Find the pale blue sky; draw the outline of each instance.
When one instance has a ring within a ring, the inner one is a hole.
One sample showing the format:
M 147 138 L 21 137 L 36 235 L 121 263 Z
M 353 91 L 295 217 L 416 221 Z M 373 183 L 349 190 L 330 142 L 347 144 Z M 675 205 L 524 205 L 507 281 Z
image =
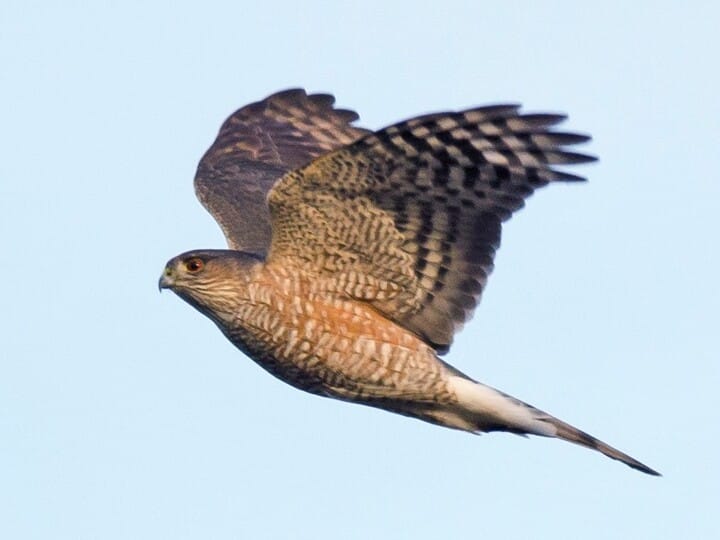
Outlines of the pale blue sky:
M 524 539 L 717 538 L 720 501 L 718 365 L 720 186 L 717 163 L 720 126 L 718 8 L 717 2 L 393 2 L 268 2 L 249 5 L 241 2 L 4 2 L 0 6 L 0 230 L 3 254 L 0 284 L 0 537 L 10 539 Z M 187 249 L 224 246 L 222 233 L 194 197 L 191 181 L 197 161 L 212 141 L 222 120 L 237 107 L 294 85 L 336 94 L 339 105 L 360 111 L 363 126 L 376 128 L 418 113 L 504 101 L 523 102 L 529 109 L 569 112 L 571 129 L 591 133 L 599 164 L 583 167 L 591 182 L 545 188 L 507 225 L 494 274 L 477 314 L 447 358 L 463 371 L 583 428 L 663 472 L 664 478 L 648 477 L 600 455 L 559 441 L 498 434 L 474 437 L 386 413 L 305 395 L 273 379 L 233 348 L 209 321 L 171 294 L 158 295 L 156 281 L 167 259 Z

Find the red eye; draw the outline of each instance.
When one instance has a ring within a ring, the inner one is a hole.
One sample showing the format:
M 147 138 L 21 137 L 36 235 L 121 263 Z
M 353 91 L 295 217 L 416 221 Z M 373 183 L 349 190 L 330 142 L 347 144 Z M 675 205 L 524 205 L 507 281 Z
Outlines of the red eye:
M 185 269 L 190 273 L 196 273 L 200 271 L 204 268 L 204 261 L 198 257 L 194 257 L 189 259 L 184 262 Z

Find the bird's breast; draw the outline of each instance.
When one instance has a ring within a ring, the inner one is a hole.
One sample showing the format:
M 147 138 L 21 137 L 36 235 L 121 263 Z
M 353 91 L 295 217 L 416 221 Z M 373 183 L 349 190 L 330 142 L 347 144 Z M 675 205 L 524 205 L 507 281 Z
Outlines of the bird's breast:
M 289 384 L 311 392 L 354 400 L 392 395 L 413 397 L 430 392 L 437 393 L 444 385 L 445 369 L 435 356 L 434 351 L 413 334 L 390 321 L 364 303 L 314 290 L 310 282 L 289 283 L 287 278 L 280 279 L 272 276 L 261 276 L 248 286 L 246 297 L 239 303 L 234 321 L 222 329 L 234 343 L 265 369 Z

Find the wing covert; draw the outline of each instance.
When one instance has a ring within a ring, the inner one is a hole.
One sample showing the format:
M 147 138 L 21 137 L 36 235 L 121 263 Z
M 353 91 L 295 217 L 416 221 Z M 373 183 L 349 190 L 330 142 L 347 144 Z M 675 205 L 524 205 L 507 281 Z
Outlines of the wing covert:
M 215 141 L 200 161 L 195 178 L 196 194 L 202 203 L 218 222 L 231 248 L 265 254 L 270 244 L 271 230 L 266 194 L 277 180 L 288 171 L 305 165 L 318 156 L 351 143 L 367 132 L 350 124 L 359 117 L 354 111 L 333 108 L 334 97 L 326 94 L 308 94 L 299 88 L 274 94 L 263 100 L 243 107 L 230 116 L 222 125 Z
M 500 243 L 501 223 L 523 206 L 525 200 L 535 189 L 553 181 L 584 180 L 552 166 L 589 162 L 596 158 L 566 150 L 565 146 L 590 140 L 584 135 L 552 131 L 552 127 L 566 117 L 553 114 L 519 114 L 517 105 L 502 105 L 418 117 L 380 130 L 285 175 L 268 194 L 274 232 L 268 261 L 300 266 L 318 278 L 316 283 L 330 291 L 365 301 L 391 319 L 422 337 L 440 353 L 448 352 L 454 334 L 473 313 L 492 268 L 494 255 Z

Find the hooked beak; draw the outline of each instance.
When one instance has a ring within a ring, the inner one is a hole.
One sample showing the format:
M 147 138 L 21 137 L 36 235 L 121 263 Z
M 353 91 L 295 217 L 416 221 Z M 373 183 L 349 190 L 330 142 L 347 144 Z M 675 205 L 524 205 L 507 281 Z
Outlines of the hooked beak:
M 158 288 L 161 293 L 163 288 L 164 289 L 172 288 L 174 284 L 174 278 L 173 271 L 170 267 L 166 267 L 158 282 Z

